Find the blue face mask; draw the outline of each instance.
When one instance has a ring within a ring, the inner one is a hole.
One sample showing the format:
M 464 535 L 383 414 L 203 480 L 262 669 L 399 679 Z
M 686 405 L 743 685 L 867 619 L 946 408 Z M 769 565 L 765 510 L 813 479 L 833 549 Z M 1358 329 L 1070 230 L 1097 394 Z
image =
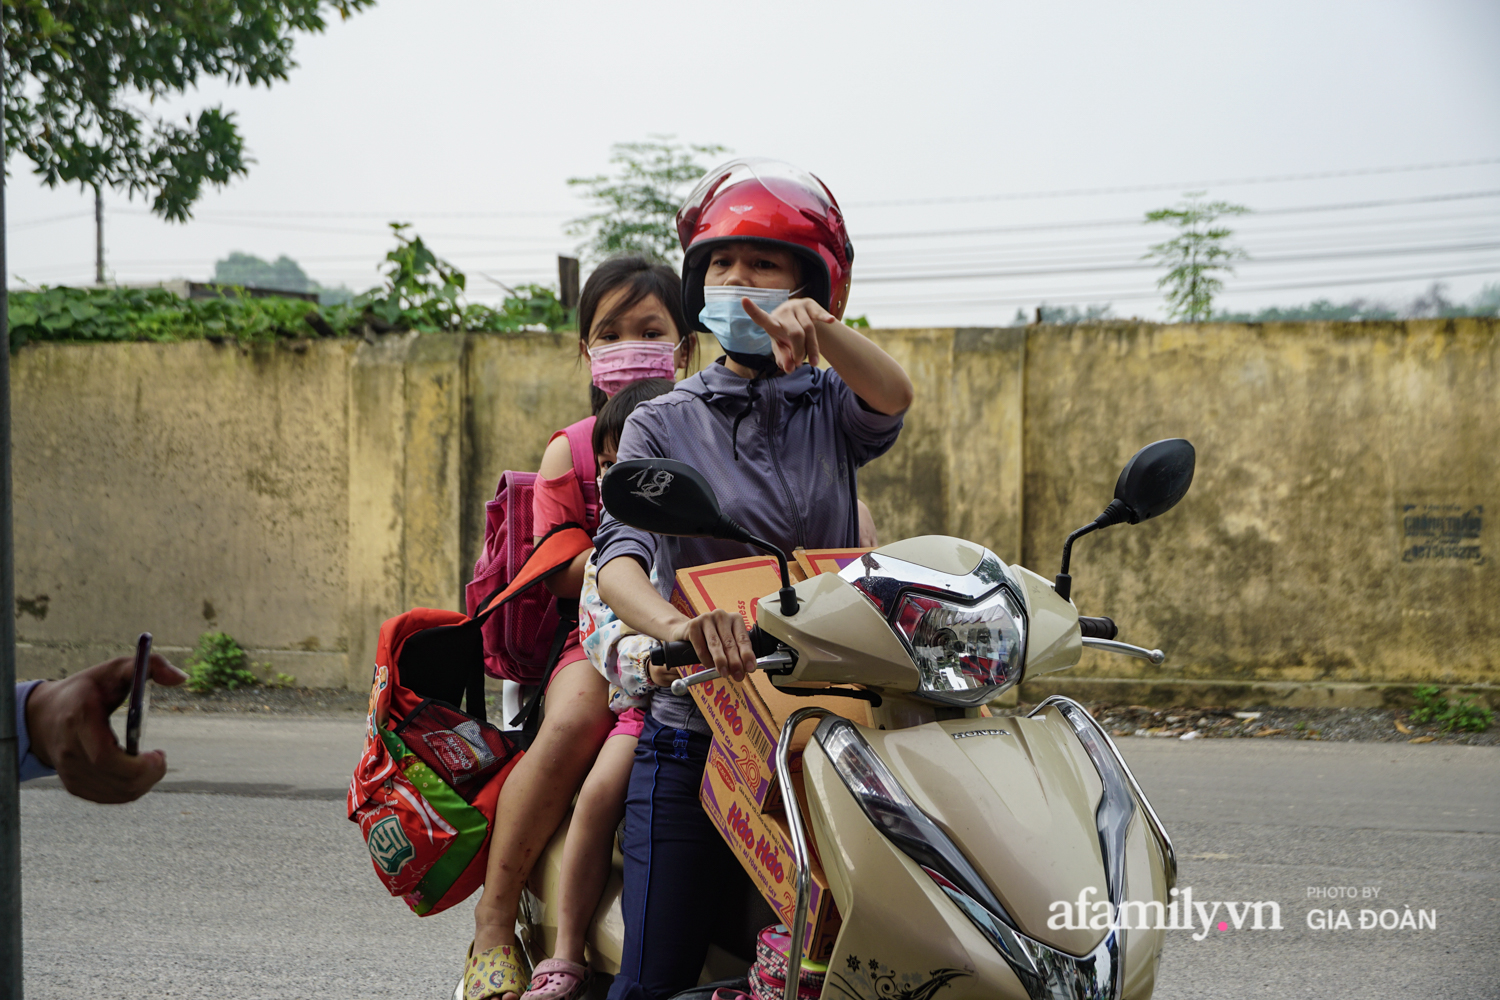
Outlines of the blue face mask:
M 769 356 L 773 354 L 773 339 L 752 319 L 743 307 L 741 300 L 747 298 L 768 313 L 789 299 L 790 291 L 782 289 L 768 289 L 734 286 L 706 286 L 704 290 L 704 306 L 698 318 L 716 337 L 727 353 L 736 354 Z

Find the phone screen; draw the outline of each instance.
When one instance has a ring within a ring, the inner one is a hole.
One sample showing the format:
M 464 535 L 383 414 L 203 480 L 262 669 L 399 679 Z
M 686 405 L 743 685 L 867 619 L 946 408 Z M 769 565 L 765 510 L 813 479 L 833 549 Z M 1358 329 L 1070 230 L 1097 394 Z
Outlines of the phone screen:
M 153 638 L 151 633 L 143 631 L 137 639 L 132 687 L 126 722 L 126 753 L 138 756 L 145 717 L 149 704 L 149 663 Z

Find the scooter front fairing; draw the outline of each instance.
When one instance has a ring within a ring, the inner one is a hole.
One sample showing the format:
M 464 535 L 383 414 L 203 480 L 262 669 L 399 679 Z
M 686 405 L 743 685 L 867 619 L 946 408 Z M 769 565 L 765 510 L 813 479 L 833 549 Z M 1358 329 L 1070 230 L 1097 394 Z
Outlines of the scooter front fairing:
M 1030 716 L 950 720 L 891 732 L 863 728 L 836 717 L 824 719 L 803 757 L 812 833 L 843 922 L 829 965 L 826 998 L 1013 998 L 1019 1000 L 1150 997 L 1163 939 L 1160 929 L 1120 929 L 1110 918 L 1124 901 L 1165 904 L 1175 862 L 1151 810 L 1106 736 L 1076 703 L 1056 698 Z M 1081 901 L 1089 920 L 1075 919 Z

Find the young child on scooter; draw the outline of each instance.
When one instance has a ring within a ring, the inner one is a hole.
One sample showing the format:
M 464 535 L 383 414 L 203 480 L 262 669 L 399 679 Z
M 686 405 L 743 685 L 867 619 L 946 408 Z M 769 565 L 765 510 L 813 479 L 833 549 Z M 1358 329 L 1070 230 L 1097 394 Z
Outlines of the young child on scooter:
M 708 173 L 677 216 L 684 251 L 684 313 L 718 338 L 726 356 L 632 413 L 620 438 L 619 459 L 666 457 L 688 461 L 713 485 L 722 511 L 753 534 L 785 549 L 855 546 L 860 539 L 855 471 L 893 446 L 913 397 L 913 386 L 900 365 L 867 338 L 839 322 L 848 294 L 853 250 L 838 205 L 821 181 L 785 163 L 741 160 Z M 707 948 L 715 885 L 740 876 L 739 865 L 700 806 L 698 792 L 709 745 L 708 726 L 691 699 L 656 691 L 638 743 L 627 795 L 625 832 L 624 943 L 621 972 L 609 989 L 612 1000 L 662 999 L 696 983 Z M 624 623 L 656 639 L 691 641 L 702 663 L 740 681 L 755 661 L 741 615 L 723 609 L 689 619 L 665 599 L 676 569 L 756 553 L 746 545 L 702 538 L 663 537 L 632 529 L 606 516 L 595 539 L 599 594 Z M 668 685 L 670 672 L 653 667 L 653 683 Z
M 535 860 L 551 838 L 617 720 L 608 705 L 608 684 L 588 662 L 575 633 L 565 645 L 546 690 L 546 713 L 537 736 L 502 788 L 491 837 L 484 890 L 475 910 L 475 937 L 465 964 L 463 990 L 466 1000 L 517 1000 L 531 979 L 513 936 L 521 893 Z M 592 411 L 597 414 L 610 398 L 641 379 L 672 377 L 691 363 L 696 342 L 682 313 L 680 279 L 671 269 L 640 256 L 606 260 L 591 274 L 581 294 L 579 312 L 579 353 L 590 360 Z M 535 490 L 534 534 L 541 537 L 553 526 L 572 521 L 592 530 L 579 477 L 597 475 L 597 469 L 576 469 L 566 429 L 554 434 L 543 456 Z M 577 600 L 589 552 L 544 582 L 560 598 Z M 594 416 L 569 427 L 575 433 L 592 433 Z
M 625 795 L 637 742 L 653 692 L 648 661 L 656 640 L 635 633 L 618 620 L 598 596 L 595 565 L 588 563 L 580 595 L 579 636 L 591 663 L 609 683 L 608 705 L 616 719 L 586 778 L 575 802 L 562 855 L 558 908 L 558 936 L 552 957 L 537 964 L 523 1000 L 575 1000 L 585 990 L 589 973 L 584 963 L 584 936 L 602 895 L 610 868 L 611 842 L 625 809 Z M 600 479 L 616 461 L 619 438 L 627 417 L 640 403 L 672 391 L 673 382 L 663 379 L 642 379 L 623 388 L 600 410 L 592 434 Z

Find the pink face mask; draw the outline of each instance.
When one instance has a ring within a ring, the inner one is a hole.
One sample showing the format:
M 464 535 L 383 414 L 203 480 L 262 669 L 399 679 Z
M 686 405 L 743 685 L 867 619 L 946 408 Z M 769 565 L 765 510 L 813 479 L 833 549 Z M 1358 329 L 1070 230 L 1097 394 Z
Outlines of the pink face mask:
M 589 350 L 592 383 L 611 397 L 623 387 L 638 380 L 649 378 L 673 379 L 677 366 L 675 356 L 676 344 L 663 339 L 626 341 L 598 346 Z

